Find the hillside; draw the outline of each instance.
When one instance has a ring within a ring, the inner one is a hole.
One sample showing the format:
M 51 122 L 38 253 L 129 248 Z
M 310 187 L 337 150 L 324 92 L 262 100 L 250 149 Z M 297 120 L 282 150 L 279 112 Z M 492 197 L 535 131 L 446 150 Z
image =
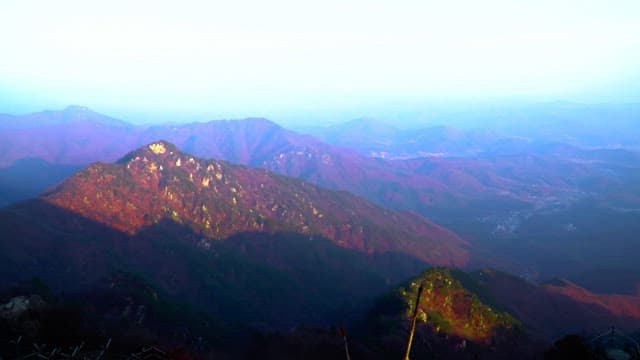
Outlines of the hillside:
M 408 309 L 414 309 L 419 287 L 423 286 L 418 308 L 418 319 L 425 324 L 433 327 L 435 331 L 451 334 L 469 340 L 481 343 L 487 343 L 501 330 L 507 330 L 519 326 L 518 321 L 507 313 L 499 311 L 482 301 L 478 294 L 465 287 L 459 278 L 464 276 L 462 272 L 435 268 L 424 273 L 411 282 L 409 286 L 399 290 L 401 296 Z M 411 316 L 411 311 L 407 311 L 407 315 Z
M 586 292 L 583 288 L 580 296 L 576 296 L 575 286 L 564 282 L 542 285 L 535 285 L 510 274 L 491 269 L 469 272 L 444 268 L 431 268 L 381 297 L 373 307 L 362 327 L 368 335 L 369 340 L 390 357 L 395 353 L 402 353 L 405 347 L 419 290 L 422 286 L 417 315 L 417 323 L 411 356 L 417 358 L 428 356 L 454 359 L 483 358 L 495 359 L 524 358 L 538 359 L 543 358 L 543 349 L 552 347 L 553 342 L 570 334 L 581 334 L 580 338 L 591 339 L 612 326 L 622 332 L 635 330 L 637 326 L 637 304 L 620 301 L 620 296 L 593 294 L 584 297 Z
M 545 347 L 544 342 L 536 338 L 537 335 L 527 333 L 522 322 L 509 313 L 487 292 L 465 273 L 455 269 L 439 268 L 432 268 L 415 277 L 378 300 L 367 318 L 364 327 L 372 340 L 391 357 L 393 353 L 403 353 L 410 329 L 413 311 L 418 300 L 417 324 L 410 358 L 434 357 L 452 359 L 485 358 L 492 359 L 507 359 L 516 356 L 525 359 L 541 358 L 539 352 Z M 422 287 L 421 297 L 417 298 L 419 287 Z
M 252 169 L 219 161 L 198 159 L 180 151 L 172 144 L 160 140 L 131 153 L 115 164 L 95 164 L 70 178 L 62 185 L 43 197 L 45 201 L 131 235 L 166 218 L 186 226 L 208 239 L 223 239 L 242 232 L 290 232 L 323 236 L 344 247 L 370 253 L 396 252 L 409 255 L 432 264 L 462 266 L 469 259 L 463 241 L 451 232 L 415 214 L 395 212 L 378 207 L 358 197 L 342 192 L 328 191 L 302 181 L 273 174 L 264 170 Z

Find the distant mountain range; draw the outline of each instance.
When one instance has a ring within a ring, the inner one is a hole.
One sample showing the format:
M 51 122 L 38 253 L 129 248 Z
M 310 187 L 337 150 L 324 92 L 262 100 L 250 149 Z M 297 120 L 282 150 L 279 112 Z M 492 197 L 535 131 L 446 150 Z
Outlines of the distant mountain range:
M 475 130 L 465 131 L 445 126 L 436 126 L 424 128 L 407 130 L 400 129 L 374 119 L 363 118 L 327 127 L 310 128 L 309 132 L 324 141 L 331 144 L 355 149 L 362 154 L 368 156 L 395 159 L 401 159 L 423 157 L 460 156 L 475 156 L 489 152 L 506 142 L 509 142 L 524 146 L 530 143 L 526 139 L 518 138 L 511 138 L 486 130 Z
M 477 135 L 473 146 L 493 155 L 466 159 L 432 156 L 415 159 L 387 161 L 362 155 L 351 149 L 327 144 L 309 136 L 289 131 L 265 119 L 249 119 L 237 121 L 215 121 L 174 126 L 133 127 L 83 108 L 71 107 L 60 112 L 47 112 L 14 118 L 5 122 L 19 125 L 3 125 L 8 129 L 0 132 L 0 165 L 9 166 L 19 159 L 37 158 L 56 165 L 86 165 L 95 161 L 115 161 L 132 149 L 159 139 L 164 139 L 199 157 L 223 159 L 235 163 L 264 168 L 289 176 L 295 176 L 325 187 L 349 191 L 389 207 L 416 211 L 431 216 L 434 209 L 470 209 L 472 202 L 481 201 L 499 202 L 513 209 L 542 201 L 550 197 L 573 197 L 591 189 L 582 186 L 594 184 L 606 189 L 617 187 L 631 169 L 637 171 L 640 155 L 622 150 L 607 150 L 589 151 L 562 144 L 549 144 L 533 147 L 503 138 Z M 452 147 L 446 139 L 442 145 L 436 145 L 439 137 L 466 139 L 471 135 L 457 130 L 440 128 L 423 134 L 411 133 L 417 138 L 411 142 L 433 153 Z M 367 132 L 374 125 L 359 120 L 358 125 L 346 125 L 353 130 L 335 133 L 348 139 L 338 144 L 358 148 L 358 138 L 386 137 L 386 130 Z M 494 140 L 507 150 L 493 152 L 490 147 L 497 146 Z M 31 126 L 38 121 L 52 125 L 40 127 Z
M 638 149 L 640 128 L 640 103 L 623 103 L 583 104 L 557 101 L 536 103 L 514 103 L 475 105 L 450 104 L 445 106 L 400 106 L 393 107 L 392 112 L 386 111 L 371 112 L 375 117 L 360 118 L 346 123 L 331 123 L 329 127 L 296 126 L 297 130 L 318 136 L 331 143 L 333 139 L 329 137 L 324 138 L 323 134 L 337 133 L 338 129 L 346 130 L 357 129 L 367 131 L 369 135 L 355 138 L 357 144 L 367 146 L 381 145 L 375 134 L 387 136 L 386 145 L 411 144 L 405 140 L 416 139 L 423 133 L 441 133 L 441 140 L 451 140 L 453 145 L 457 143 L 464 145 L 466 139 L 477 138 L 476 135 L 488 135 L 487 140 L 492 141 L 498 138 L 513 138 L 538 143 L 542 142 L 563 143 L 585 148 L 633 148 Z M 343 138 L 339 133 L 336 142 Z

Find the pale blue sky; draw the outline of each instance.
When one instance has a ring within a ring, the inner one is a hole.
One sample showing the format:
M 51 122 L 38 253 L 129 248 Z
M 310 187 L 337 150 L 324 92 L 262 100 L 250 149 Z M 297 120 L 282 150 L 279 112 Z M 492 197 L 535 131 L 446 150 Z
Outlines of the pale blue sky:
M 640 0 L 587 0 L 381 1 L 326 0 L 309 2 L 298 0 L 244 1 L 147 1 L 1 0 L 0 7 L 0 112 L 18 113 L 78 104 L 137 121 L 176 118 L 265 116 L 275 118 L 322 109 L 329 114 L 363 108 L 371 104 L 453 101 L 536 100 L 563 100 L 587 102 L 640 102 Z

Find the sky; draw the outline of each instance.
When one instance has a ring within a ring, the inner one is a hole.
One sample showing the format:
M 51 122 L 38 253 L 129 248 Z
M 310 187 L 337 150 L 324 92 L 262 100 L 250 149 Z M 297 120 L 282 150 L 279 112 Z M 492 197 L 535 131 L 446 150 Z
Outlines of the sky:
M 176 1 L 1 0 L 0 7 L 0 112 L 16 114 L 64 107 L 71 104 L 82 105 L 135 122 L 259 116 L 296 119 L 312 112 L 326 117 L 353 116 L 368 109 L 390 110 L 409 104 L 515 101 L 640 102 L 640 0 L 506 0 L 390 1 L 360 0 Z

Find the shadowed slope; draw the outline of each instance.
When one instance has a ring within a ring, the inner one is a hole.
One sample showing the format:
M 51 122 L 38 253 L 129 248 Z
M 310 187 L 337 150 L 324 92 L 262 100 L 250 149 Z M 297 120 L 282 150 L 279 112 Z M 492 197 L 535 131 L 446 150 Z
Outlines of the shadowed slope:
M 361 315 L 371 300 L 388 289 L 389 285 L 402 280 L 424 267 L 425 263 L 404 254 L 388 253 L 371 256 L 355 250 L 346 249 L 321 236 L 312 237 L 294 233 L 263 233 L 241 232 L 221 241 L 208 242 L 187 227 L 170 220 L 165 220 L 141 229 L 134 235 L 126 234 L 39 199 L 22 203 L 0 212 L 0 276 L 3 280 L 1 290 L 38 276 L 56 293 L 72 293 L 90 291 L 97 283 L 119 271 L 137 274 L 171 299 L 178 300 L 226 321 L 269 328 L 294 326 L 302 323 L 322 325 L 352 320 Z
M 548 286 L 537 286 L 513 275 L 490 269 L 468 274 L 488 294 L 529 328 L 531 332 L 549 339 L 555 339 L 567 334 L 585 331 L 598 332 L 613 325 L 620 328 L 629 330 L 637 327 L 637 320 L 632 313 L 624 313 L 575 297 L 567 296 Z

